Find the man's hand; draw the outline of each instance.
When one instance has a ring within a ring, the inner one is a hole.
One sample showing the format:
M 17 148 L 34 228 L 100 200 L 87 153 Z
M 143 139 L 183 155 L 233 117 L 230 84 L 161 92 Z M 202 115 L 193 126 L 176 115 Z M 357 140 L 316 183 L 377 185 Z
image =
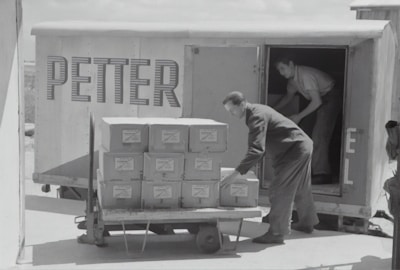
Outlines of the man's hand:
M 302 119 L 298 114 L 294 114 L 296 115 L 289 116 L 289 120 L 290 119 L 296 124 L 298 124 L 301 120 Z
M 239 175 L 239 172 L 235 170 L 235 171 L 230 174 L 226 175 L 221 181 L 221 185 L 220 183 L 221 188 L 226 188 L 230 185 L 229 184 L 235 183 L 238 175 Z

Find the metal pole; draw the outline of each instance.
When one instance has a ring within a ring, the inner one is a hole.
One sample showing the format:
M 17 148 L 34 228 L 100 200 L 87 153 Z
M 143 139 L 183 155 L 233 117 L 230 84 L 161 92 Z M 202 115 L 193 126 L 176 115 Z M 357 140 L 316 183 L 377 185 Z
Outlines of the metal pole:
M 87 208 L 88 214 L 93 213 L 94 209 L 93 202 L 93 178 L 94 158 L 94 121 L 92 113 L 90 113 L 90 127 L 89 138 L 90 136 L 89 143 L 89 159 L 90 157 L 89 164 L 89 170 L 88 189 Z
M 400 254 L 398 254 L 400 250 L 400 243 L 399 239 L 400 233 L 400 187 L 400 145 L 400 127 L 397 121 L 389 120 L 385 126 L 388 136 L 386 148 L 390 160 L 397 159 L 397 168 L 395 178 L 393 178 L 394 182 L 390 182 L 387 187 L 390 197 L 390 211 L 394 218 L 393 242 L 392 251 L 392 269 L 395 270 L 400 269 Z
M 400 234 L 399 232 L 400 226 L 399 228 L 400 220 L 400 216 L 398 213 L 399 208 L 396 209 L 396 210 L 397 213 L 395 214 L 394 223 L 393 243 L 392 256 L 392 268 L 393 270 L 397 270 L 400 269 L 400 257 L 398 253 L 399 251 L 399 238 Z M 399 201 L 400 200 L 396 199 L 396 205 L 399 207 Z
M 395 270 L 400 269 L 400 254 L 398 254 L 400 250 L 400 243 L 399 239 L 400 235 L 400 230 L 399 232 L 400 226 L 399 227 L 400 221 L 400 206 L 399 201 L 400 203 L 400 197 L 399 199 L 400 194 L 399 190 L 396 190 L 395 194 L 391 194 L 391 196 L 395 195 L 394 198 L 394 205 L 395 209 L 393 210 L 394 220 L 393 244 L 392 253 L 392 269 Z M 397 172 L 396 170 L 398 184 L 400 185 L 400 155 L 397 155 Z M 397 124 L 398 140 L 398 144 L 400 141 L 400 130 L 398 125 Z M 397 146 L 397 153 L 399 153 L 399 143 Z

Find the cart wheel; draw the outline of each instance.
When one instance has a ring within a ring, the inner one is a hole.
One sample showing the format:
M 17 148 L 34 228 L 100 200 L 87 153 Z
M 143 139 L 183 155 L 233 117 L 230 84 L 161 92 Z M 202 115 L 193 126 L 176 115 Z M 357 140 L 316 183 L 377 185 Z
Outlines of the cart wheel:
M 198 234 L 199 230 L 199 225 L 194 224 L 190 224 L 187 228 L 188 232 L 191 234 Z
M 216 226 L 206 225 L 204 226 L 200 226 L 199 231 L 196 238 L 196 243 L 198 248 L 204 253 L 214 253 L 220 249 L 221 248 L 219 240 L 219 234 L 218 230 Z
M 50 185 L 46 184 L 43 184 L 41 188 L 42 192 L 46 193 L 50 192 Z

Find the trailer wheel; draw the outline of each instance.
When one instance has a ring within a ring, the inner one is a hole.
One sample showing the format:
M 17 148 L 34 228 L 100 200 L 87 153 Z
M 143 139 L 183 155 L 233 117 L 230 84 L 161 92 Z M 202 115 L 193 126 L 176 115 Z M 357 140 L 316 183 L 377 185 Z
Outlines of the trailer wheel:
M 201 252 L 209 254 L 217 252 L 221 247 L 219 239 L 219 234 L 217 226 L 205 225 L 204 226 L 200 226 L 199 231 L 197 234 L 196 241 L 197 246 Z
M 45 184 L 41 186 L 41 188 L 42 192 L 46 193 L 50 192 L 51 189 L 49 184 Z

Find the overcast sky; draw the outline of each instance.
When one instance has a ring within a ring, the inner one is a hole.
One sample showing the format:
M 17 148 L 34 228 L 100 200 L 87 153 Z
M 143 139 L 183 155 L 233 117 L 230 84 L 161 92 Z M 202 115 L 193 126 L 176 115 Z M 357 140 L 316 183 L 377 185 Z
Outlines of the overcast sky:
M 241 21 L 249 20 L 266 21 L 274 23 L 279 27 L 279 21 L 296 21 L 301 20 L 314 21 L 327 20 L 332 21 L 355 20 L 355 12 L 350 10 L 350 4 L 353 0 L 22 0 L 23 7 L 24 39 L 24 54 L 26 60 L 34 60 L 34 37 L 30 34 L 32 26 L 39 22 L 61 20 L 91 20 L 114 21 L 172 21 L 176 22 L 195 21 L 230 21 L 234 20 Z

